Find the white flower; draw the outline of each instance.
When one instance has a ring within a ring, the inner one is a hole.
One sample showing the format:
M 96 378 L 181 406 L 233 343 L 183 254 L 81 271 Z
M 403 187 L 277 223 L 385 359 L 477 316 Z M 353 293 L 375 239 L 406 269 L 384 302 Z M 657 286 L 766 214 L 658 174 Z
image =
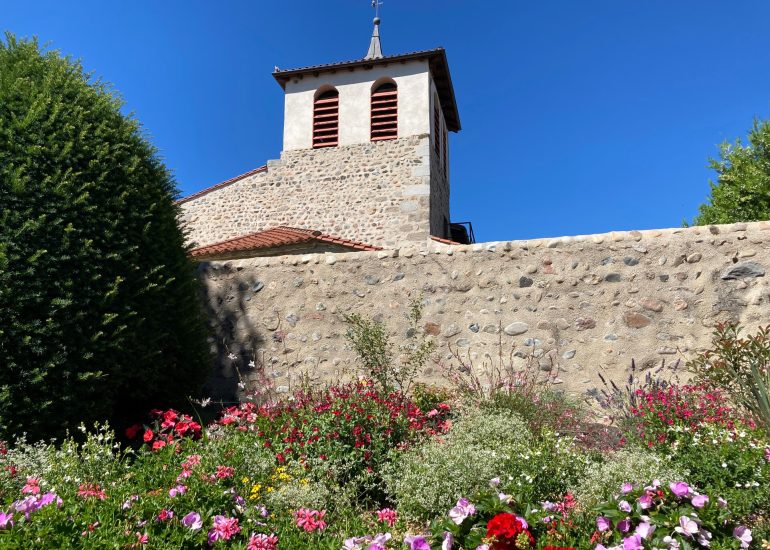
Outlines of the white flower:
M 228 358 L 233 361 L 237 359 L 237 354 L 236 356 L 233 352 L 229 353 Z

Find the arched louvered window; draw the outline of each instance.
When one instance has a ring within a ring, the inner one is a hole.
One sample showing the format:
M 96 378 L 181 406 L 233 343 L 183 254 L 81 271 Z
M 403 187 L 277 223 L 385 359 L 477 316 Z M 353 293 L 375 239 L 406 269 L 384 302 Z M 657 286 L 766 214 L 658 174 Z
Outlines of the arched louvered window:
M 336 146 L 338 144 L 339 112 L 339 94 L 337 90 L 332 89 L 322 93 L 317 96 L 314 102 L 313 117 L 313 148 L 319 148 Z
M 398 92 L 396 84 L 391 82 L 386 82 L 373 89 L 371 96 L 371 140 L 376 141 L 394 139 L 398 138 Z

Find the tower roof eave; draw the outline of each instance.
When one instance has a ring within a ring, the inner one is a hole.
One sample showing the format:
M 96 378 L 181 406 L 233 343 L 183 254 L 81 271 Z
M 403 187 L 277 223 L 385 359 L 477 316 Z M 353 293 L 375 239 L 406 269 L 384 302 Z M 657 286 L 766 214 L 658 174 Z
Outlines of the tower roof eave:
M 460 121 L 445 50 L 441 47 L 433 49 L 387 56 L 374 59 L 360 59 L 284 70 L 280 69 L 273 72 L 273 77 L 285 91 L 286 83 L 293 78 L 302 78 L 307 75 L 317 76 L 328 71 L 332 73 L 345 69 L 352 71 L 358 69 L 370 69 L 376 66 L 383 66 L 391 63 L 427 60 L 437 89 L 448 130 L 456 132 L 461 129 Z

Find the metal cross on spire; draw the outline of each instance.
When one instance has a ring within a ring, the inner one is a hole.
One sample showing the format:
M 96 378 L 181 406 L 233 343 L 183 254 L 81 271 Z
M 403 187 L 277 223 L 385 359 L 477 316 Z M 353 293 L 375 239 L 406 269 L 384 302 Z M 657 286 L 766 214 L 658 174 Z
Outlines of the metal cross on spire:
M 375 17 L 373 21 L 374 25 L 374 28 L 370 44 L 369 49 L 364 59 L 378 59 L 383 57 L 379 33 L 379 26 L 380 22 L 379 13 L 379 7 L 383 3 L 377 0 L 372 0 L 372 6 L 375 11 Z

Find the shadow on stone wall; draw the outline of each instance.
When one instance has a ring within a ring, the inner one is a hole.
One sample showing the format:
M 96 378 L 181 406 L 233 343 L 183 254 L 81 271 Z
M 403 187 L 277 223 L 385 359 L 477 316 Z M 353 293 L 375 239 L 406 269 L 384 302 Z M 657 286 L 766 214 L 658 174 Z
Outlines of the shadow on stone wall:
M 212 376 L 204 388 L 204 394 L 216 402 L 226 404 L 239 402 L 239 382 L 245 382 L 264 367 L 256 351 L 264 345 L 264 337 L 258 329 L 256 321 L 247 316 L 249 304 L 256 294 L 262 290 L 264 284 L 258 280 L 253 272 L 239 276 L 230 263 L 218 264 L 203 262 L 198 265 L 198 276 L 201 283 L 202 300 L 208 320 L 209 336 L 208 340 L 212 355 Z M 225 284 L 214 285 L 206 284 L 209 279 L 218 280 Z

